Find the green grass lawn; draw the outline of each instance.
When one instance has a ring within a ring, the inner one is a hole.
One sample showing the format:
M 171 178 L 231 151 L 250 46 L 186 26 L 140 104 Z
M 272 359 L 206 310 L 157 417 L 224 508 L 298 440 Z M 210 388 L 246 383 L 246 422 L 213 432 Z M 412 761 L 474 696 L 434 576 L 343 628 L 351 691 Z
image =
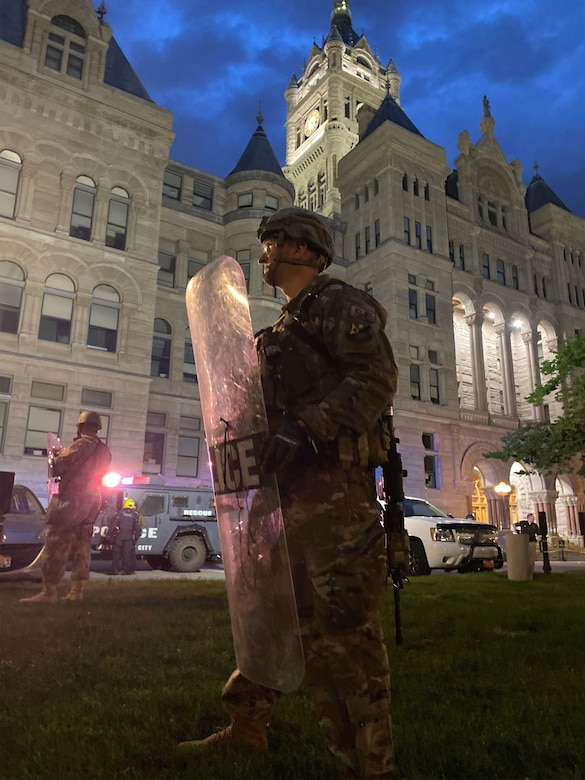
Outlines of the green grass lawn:
M 228 722 L 220 703 L 221 688 L 235 666 L 224 582 L 198 581 L 89 582 L 84 602 L 62 602 L 55 606 L 17 604 L 19 598 L 36 592 L 38 585 L 27 583 L 0 583 L 1 653 L 0 779 L 7 780 L 160 780 L 175 778 L 307 780 L 340 778 L 340 768 L 326 750 L 304 687 L 278 701 L 269 735 L 270 753 L 257 757 L 230 751 L 216 755 L 205 753 L 187 765 L 173 752 L 177 741 L 205 736 Z M 384 617 L 391 660 L 395 739 L 400 779 L 560 780 L 585 778 L 585 573 L 537 574 L 531 582 L 510 582 L 501 571 L 474 575 L 442 575 L 410 580 L 402 593 L 404 644 L 393 645 L 392 594 L 389 590 Z

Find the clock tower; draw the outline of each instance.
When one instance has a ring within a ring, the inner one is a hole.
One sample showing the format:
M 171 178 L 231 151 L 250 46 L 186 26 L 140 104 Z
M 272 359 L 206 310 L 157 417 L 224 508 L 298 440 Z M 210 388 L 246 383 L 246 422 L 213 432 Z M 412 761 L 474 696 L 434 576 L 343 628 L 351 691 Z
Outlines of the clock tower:
M 348 0 L 333 0 L 330 32 L 320 47 L 314 43 L 304 70 L 299 78 L 293 75 L 285 93 L 287 103 L 285 176 L 295 185 L 296 204 L 334 218 L 340 215 L 341 200 L 337 182 L 337 163 L 358 143 L 360 130 L 365 128 L 388 92 L 399 103 L 400 76 L 391 59 L 387 66 L 383 66 L 363 35 L 358 35 L 353 28 Z

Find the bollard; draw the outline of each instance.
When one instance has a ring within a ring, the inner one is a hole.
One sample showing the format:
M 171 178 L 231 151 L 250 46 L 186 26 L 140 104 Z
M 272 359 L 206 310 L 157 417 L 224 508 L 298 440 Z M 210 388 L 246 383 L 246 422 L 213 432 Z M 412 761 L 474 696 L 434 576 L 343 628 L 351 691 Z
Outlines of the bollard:
M 507 535 L 506 543 L 507 557 L 507 567 L 508 579 L 514 581 L 523 581 L 532 580 L 532 566 L 530 558 L 528 534 L 519 534 L 511 533 Z

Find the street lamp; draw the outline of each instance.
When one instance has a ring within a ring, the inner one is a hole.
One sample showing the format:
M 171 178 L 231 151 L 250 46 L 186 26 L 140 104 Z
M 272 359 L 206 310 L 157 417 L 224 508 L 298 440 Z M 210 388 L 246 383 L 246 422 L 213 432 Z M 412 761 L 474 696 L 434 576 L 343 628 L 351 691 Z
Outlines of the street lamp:
M 503 529 L 509 529 L 509 508 L 507 500 L 506 500 L 513 488 L 507 483 L 502 481 L 494 486 L 494 490 L 502 501 L 503 523 Z

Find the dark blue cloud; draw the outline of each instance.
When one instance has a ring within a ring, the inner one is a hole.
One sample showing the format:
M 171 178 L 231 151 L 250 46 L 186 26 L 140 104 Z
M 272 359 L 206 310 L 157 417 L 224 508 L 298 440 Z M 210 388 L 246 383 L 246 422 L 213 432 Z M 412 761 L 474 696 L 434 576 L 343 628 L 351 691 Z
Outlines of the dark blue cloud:
M 384 65 L 393 58 L 402 76 L 401 105 L 426 138 L 446 148 L 448 161 L 452 165 L 457 154 L 457 135 L 467 128 L 473 140 L 478 140 L 483 94 L 488 94 L 496 124 L 496 137 L 507 159 L 519 158 L 529 182 L 534 160 L 539 160 L 539 172 L 571 210 L 585 218 L 585 155 L 582 146 L 585 124 L 585 5 L 571 0 L 491 0 L 477 5 L 461 0 L 349 0 L 355 31 L 364 34 Z M 172 158 L 225 177 L 237 162 L 255 127 L 260 102 L 266 131 L 279 161 L 284 165 L 286 105 L 283 93 L 293 73 L 300 75 L 314 40 L 319 46 L 330 30 L 331 1 L 299 0 L 286 4 L 257 0 L 252 4 L 238 4 L 230 0 L 148 0 L 109 0 L 106 21 L 150 94 L 157 102 L 173 111 L 177 137 L 172 150 Z

